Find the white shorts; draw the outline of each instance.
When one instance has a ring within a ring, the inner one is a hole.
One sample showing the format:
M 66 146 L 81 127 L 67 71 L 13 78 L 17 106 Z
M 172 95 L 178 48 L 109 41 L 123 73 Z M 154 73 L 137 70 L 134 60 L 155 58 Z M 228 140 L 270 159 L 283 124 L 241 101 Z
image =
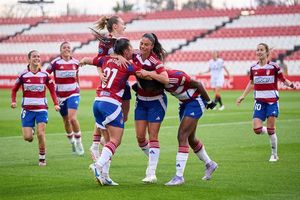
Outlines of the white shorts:
M 211 79 L 211 88 L 222 88 L 224 83 L 224 78 L 219 78 L 221 79 Z

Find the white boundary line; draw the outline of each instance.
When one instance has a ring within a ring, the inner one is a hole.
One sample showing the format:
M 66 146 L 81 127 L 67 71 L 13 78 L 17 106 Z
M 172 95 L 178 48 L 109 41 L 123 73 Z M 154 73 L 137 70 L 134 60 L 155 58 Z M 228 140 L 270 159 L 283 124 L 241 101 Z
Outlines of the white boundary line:
M 207 127 L 224 126 L 232 126 L 239 125 L 250 124 L 252 123 L 252 119 L 251 121 L 246 121 L 234 122 L 218 123 L 202 124 L 198 124 L 198 127 Z M 287 119 L 277 120 L 277 122 L 291 122 L 300 121 L 300 117 L 299 119 Z M 64 132 L 56 133 L 50 133 L 50 134 L 46 132 L 46 137 L 53 136 L 62 135 L 66 134 Z M 8 136 L 6 137 L 0 137 L 0 141 L 3 139 L 22 138 L 22 136 Z M 168 129 L 178 127 L 178 125 L 173 125 L 175 126 L 161 126 L 161 129 Z M 136 129 L 134 128 L 125 128 L 125 131 L 123 132 L 132 131 Z M 92 131 L 82 131 L 82 133 L 92 133 Z

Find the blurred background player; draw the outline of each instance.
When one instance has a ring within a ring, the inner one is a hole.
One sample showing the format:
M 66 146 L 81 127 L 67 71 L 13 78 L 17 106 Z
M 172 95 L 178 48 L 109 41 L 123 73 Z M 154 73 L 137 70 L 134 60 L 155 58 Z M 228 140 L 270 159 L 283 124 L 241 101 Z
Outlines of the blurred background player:
M 81 133 L 80 126 L 79 122 L 77 118 L 77 111 L 80 101 L 80 93 L 78 73 L 79 69 L 79 61 L 72 57 L 70 43 L 64 41 L 60 46 L 60 56 L 56 58 L 52 61 L 50 66 L 48 67 L 47 71 L 50 75 L 53 71 L 56 88 L 56 93 L 59 100 L 61 109 L 60 113 L 63 119 L 66 134 L 72 147 L 73 153 L 77 153 L 79 155 L 84 155 L 84 150 L 81 139 Z
M 96 31 L 93 31 L 94 34 L 99 41 L 98 52 L 97 56 L 93 58 L 85 57 L 80 61 L 80 65 L 84 65 L 88 64 L 97 66 L 100 59 L 104 56 L 109 55 L 113 53 L 113 47 L 115 43 L 116 39 L 124 35 L 124 31 L 126 28 L 123 19 L 117 16 L 105 17 L 107 16 L 102 16 L 96 23 Z M 109 140 L 109 136 L 106 130 L 102 130 L 95 125 L 93 137 L 93 142 L 90 148 L 91 156 L 93 161 L 96 161 L 100 155 L 99 147 L 100 143 L 104 144 Z M 130 107 L 130 102 L 131 96 L 130 87 L 127 81 L 126 86 L 124 93 L 122 97 L 122 109 L 124 117 L 124 122 L 128 121 L 127 120 Z M 100 79 L 103 83 L 107 83 L 107 78 L 103 72 L 101 67 L 97 67 L 97 69 Z M 103 168 L 103 173 L 106 173 L 109 178 L 110 160 Z M 106 28 L 109 35 L 102 35 L 100 32 L 98 32 Z M 126 64 L 126 61 L 123 61 L 123 64 Z
M 156 170 L 160 153 L 160 147 L 158 139 L 158 135 L 161 124 L 164 118 L 167 107 L 167 98 L 164 92 L 164 88 L 147 88 L 148 86 L 153 87 L 159 82 L 163 85 L 168 83 L 168 75 L 161 61 L 163 61 L 165 57 L 165 52 L 154 33 L 146 33 L 141 37 L 139 53 L 135 53 L 133 57 L 133 62 L 138 66 L 145 70 L 139 75 L 144 78 L 154 79 L 150 80 L 137 79 L 138 81 L 136 91 L 135 125 L 136 135 L 139 146 L 148 158 L 148 164 L 146 172 L 146 176 L 142 181 L 146 183 L 157 183 Z M 146 131 L 148 131 L 149 139 L 149 143 L 146 137 Z M 157 73 L 149 73 L 149 71 L 154 71 Z
M 119 60 L 110 56 L 104 56 L 99 60 L 98 64 L 102 69 L 107 79 L 106 83 L 101 82 L 101 87 L 98 87 L 97 92 L 93 108 L 95 120 L 98 128 L 106 130 L 109 135 L 109 139 L 103 148 L 100 157 L 96 160 L 95 164 L 90 165 L 90 167 L 93 171 L 98 182 L 102 185 L 119 185 L 112 181 L 103 170 L 103 167 L 110 161 L 121 141 L 124 130 L 124 125 L 123 114 L 121 106 L 122 102 L 122 96 L 124 92 L 126 83 L 129 76 L 135 74 L 138 69 L 135 65 L 130 65 L 126 68 L 120 64 Z M 116 40 L 114 47 L 114 52 L 119 55 L 121 55 L 128 60 L 132 58 L 133 49 L 128 39 L 123 38 Z
M 215 93 L 215 103 L 219 103 L 220 107 L 219 108 L 221 111 L 225 109 L 225 107 L 223 104 L 221 97 L 221 90 L 223 86 L 224 82 L 224 75 L 223 68 L 228 76 L 230 76 L 229 72 L 225 66 L 224 63 L 223 58 L 222 60 L 219 56 L 219 52 L 217 51 L 213 51 L 212 54 L 212 58 L 213 59 L 209 60 L 209 67 L 207 71 L 199 74 L 202 74 L 210 72 L 211 80 L 211 89 L 212 87 Z
M 275 130 L 276 125 L 275 125 L 279 112 L 279 107 L 278 102 L 279 98 L 278 87 L 277 85 L 278 79 L 284 83 L 288 87 L 294 88 L 293 83 L 288 80 L 284 77 L 280 68 L 276 63 L 268 61 L 268 58 L 270 54 L 270 50 L 267 44 L 263 43 L 259 43 L 256 50 L 256 55 L 258 58 L 258 62 L 250 68 L 250 80 L 243 93 L 236 101 L 237 105 L 241 103 L 251 90 L 254 85 L 254 97 L 255 101 L 254 105 L 253 122 L 253 129 L 256 134 L 261 134 L 268 133 L 270 141 L 271 147 L 271 156 L 269 160 L 271 162 L 275 162 L 279 159 L 277 151 L 277 136 Z M 263 122 L 267 119 L 267 127 L 263 126 Z
M 41 71 L 40 65 L 41 61 L 39 51 L 33 50 L 28 53 L 28 60 L 29 64 L 26 70 L 19 75 L 16 81 L 15 85 L 12 90 L 11 97 L 11 107 L 16 109 L 17 105 L 16 100 L 16 95 L 20 87 L 22 86 L 23 97 L 22 102 L 22 110 L 21 114 L 22 130 L 24 140 L 29 142 L 33 142 L 33 136 L 36 122 L 38 128 L 36 129 L 39 146 L 39 166 L 45 166 L 46 164 L 45 132 L 46 124 L 48 121 L 48 108 L 46 96 L 46 86 L 49 90 L 54 103 L 54 107 L 57 112 L 60 109 L 55 92 L 55 87 L 53 82 L 49 76 L 48 72 Z
M 202 179 L 207 180 L 211 179 L 211 176 L 218 166 L 216 162 L 212 161 L 208 155 L 201 141 L 196 138 L 196 132 L 198 121 L 202 116 L 204 112 L 205 107 L 208 109 L 212 109 L 216 106 L 215 102 L 211 101 L 206 91 L 201 82 L 195 81 L 188 75 L 185 72 L 177 70 L 172 70 L 168 69 L 167 71 L 169 79 L 169 84 L 165 85 L 165 89 L 178 99 L 180 101 L 179 108 L 179 112 L 180 124 L 178 129 L 178 133 L 177 137 L 178 141 L 178 150 L 176 158 L 176 175 L 168 182 L 164 185 L 171 186 L 180 185 L 184 183 L 184 172 L 189 153 L 189 145 L 193 150 L 194 152 L 200 160 L 204 162 L 206 166 L 205 174 Z

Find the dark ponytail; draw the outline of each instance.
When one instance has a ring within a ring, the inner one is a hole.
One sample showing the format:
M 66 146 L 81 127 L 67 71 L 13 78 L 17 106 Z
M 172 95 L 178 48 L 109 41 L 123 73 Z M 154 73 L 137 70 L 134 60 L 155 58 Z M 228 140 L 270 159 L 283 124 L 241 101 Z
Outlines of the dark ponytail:
M 123 55 L 122 56 L 124 55 L 124 51 L 130 46 L 130 42 L 129 39 L 125 38 L 121 38 L 116 40 L 113 48 L 114 52 L 115 53 L 119 55 Z
M 167 53 L 165 49 L 163 49 L 163 48 L 159 41 L 158 40 L 157 36 L 153 33 L 146 33 L 142 36 L 149 39 L 152 43 L 154 47 L 153 46 L 153 51 L 156 55 L 161 61 L 164 61 L 165 58 Z

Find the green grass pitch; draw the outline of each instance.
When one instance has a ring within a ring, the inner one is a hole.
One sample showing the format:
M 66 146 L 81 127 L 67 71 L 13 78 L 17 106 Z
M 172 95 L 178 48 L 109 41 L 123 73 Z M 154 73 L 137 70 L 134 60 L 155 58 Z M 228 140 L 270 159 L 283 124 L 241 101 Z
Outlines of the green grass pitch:
M 145 185 L 140 181 L 144 178 L 147 161 L 145 156 L 138 147 L 135 137 L 133 118 L 134 99 L 132 103 L 129 120 L 126 124 L 123 140 L 114 157 L 111 168 L 111 177 L 121 185 L 117 187 L 101 187 L 95 183 L 88 167 L 91 162 L 88 149 L 92 141 L 92 133 L 94 121 L 92 113 L 92 106 L 95 92 L 91 90 L 85 90 L 81 92 L 81 100 L 78 115 L 83 135 L 83 142 L 86 153 L 82 158 L 71 154 L 71 148 L 65 136 L 61 116 L 54 111 L 53 105 L 49 97 L 49 122 L 46 129 L 47 151 L 47 167 L 38 167 L 38 157 L 37 138 L 31 143 L 24 142 L 21 136 L 20 111 L 20 91 L 18 95 L 18 108 L 13 111 L 10 107 L 10 90 L 0 90 L 0 199 L 40 199 L 103 199 L 107 200 L 146 199 L 210 199 L 251 199 L 255 200 L 272 199 L 300 199 L 300 92 L 280 92 L 280 115 L 277 122 L 277 130 L 279 145 L 279 154 L 280 160 L 276 163 L 269 163 L 270 147 L 267 135 L 257 136 L 252 131 L 252 116 L 253 98 L 251 93 L 239 108 L 235 104 L 235 99 L 240 95 L 242 91 L 224 91 L 222 97 L 226 107 L 225 111 L 212 110 L 206 111 L 203 118 L 199 120 L 197 135 L 203 142 L 210 157 L 218 163 L 219 167 L 213 176 L 212 180 L 206 182 L 201 180 L 204 173 L 204 164 L 198 160 L 191 150 L 185 172 L 185 184 L 177 187 L 168 187 L 163 185 L 175 174 L 175 158 L 177 150 L 178 102 L 174 97 L 168 96 L 168 111 L 159 134 L 161 153 L 157 171 L 158 183 L 154 185 Z

